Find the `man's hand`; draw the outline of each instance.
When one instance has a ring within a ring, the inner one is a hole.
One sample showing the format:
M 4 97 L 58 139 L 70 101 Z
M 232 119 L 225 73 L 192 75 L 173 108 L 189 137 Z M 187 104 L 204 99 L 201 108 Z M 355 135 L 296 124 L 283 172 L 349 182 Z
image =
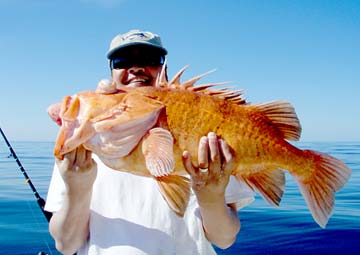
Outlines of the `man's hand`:
M 191 177 L 192 183 L 192 187 L 196 195 L 200 210 L 202 222 L 205 234 L 209 241 L 221 248 L 226 248 L 230 246 L 234 243 L 237 234 L 240 230 L 240 223 L 235 204 L 226 204 L 225 197 L 225 192 L 233 167 L 233 158 L 229 146 L 222 140 L 217 138 L 216 134 L 211 132 L 207 136 L 200 139 L 198 153 L 198 163 L 196 167 L 192 164 L 190 155 L 186 150 L 183 154 L 183 163 L 185 168 Z
M 183 162 L 185 168 L 191 177 L 193 189 L 197 197 L 199 204 L 216 202 L 224 198 L 225 190 L 229 180 L 233 166 L 233 158 L 229 147 L 222 139 L 218 139 L 215 133 L 210 132 L 207 137 L 203 137 L 200 139 L 198 153 L 198 165 L 194 166 L 191 161 L 191 156 L 186 150 L 183 155 Z
M 101 94 L 113 94 L 118 92 L 118 90 L 116 86 L 116 84 L 113 80 L 107 79 L 103 79 L 99 81 L 96 89 L 95 92 Z
M 79 146 L 79 147 L 72 151 L 64 155 L 63 160 L 56 160 L 60 173 L 64 181 L 67 188 L 68 192 L 75 194 L 79 192 L 86 192 L 92 189 L 92 186 L 96 178 L 97 172 L 97 166 L 96 162 L 92 159 L 91 155 L 92 155 L 91 151 L 86 150 L 83 146 Z
M 92 159 L 90 151 L 86 150 L 83 146 L 79 146 L 78 148 L 64 155 L 63 160 L 57 160 L 56 162 L 66 187 L 66 191 L 61 209 L 53 214 L 53 216 L 50 221 L 49 228 L 51 234 L 55 240 L 57 249 L 64 254 L 74 254 L 86 241 L 89 235 L 89 227 L 90 207 L 93 184 L 96 178 L 97 172 L 97 167 L 96 162 Z

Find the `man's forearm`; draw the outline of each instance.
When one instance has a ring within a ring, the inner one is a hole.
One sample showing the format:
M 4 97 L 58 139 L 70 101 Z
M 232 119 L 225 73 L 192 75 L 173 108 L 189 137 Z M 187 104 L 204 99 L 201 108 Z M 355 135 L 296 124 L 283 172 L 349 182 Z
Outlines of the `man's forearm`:
M 208 240 L 220 248 L 224 249 L 229 247 L 235 242 L 236 236 L 240 230 L 240 221 L 237 214 L 236 208 L 235 204 L 227 205 L 224 200 L 214 203 L 208 204 L 204 204 L 200 205 L 200 209 L 202 217 L 204 230 Z
M 58 212 L 54 213 L 51 219 L 49 227 L 50 232 L 54 239 L 56 243 L 56 247 L 61 253 L 66 254 L 74 254 L 86 241 L 89 235 L 89 225 L 90 209 L 91 192 L 86 194 L 82 193 L 81 196 L 74 196 L 69 193 L 65 196 L 62 208 Z

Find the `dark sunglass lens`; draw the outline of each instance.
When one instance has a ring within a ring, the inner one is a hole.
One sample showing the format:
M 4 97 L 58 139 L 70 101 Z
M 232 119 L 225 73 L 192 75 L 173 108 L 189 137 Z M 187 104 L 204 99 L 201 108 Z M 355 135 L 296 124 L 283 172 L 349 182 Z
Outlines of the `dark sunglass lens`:
M 144 65 L 151 66 L 158 66 L 163 64 L 164 62 L 164 58 L 163 56 L 155 55 L 150 56 L 152 55 L 148 56 L 143 59 L 144 63 Z
M 117 57 L 111 60 L 110 64 L 112 69 L 122 69 L 129 68 L 133 66 L 159 66 L 163 64 L 164 64 L 165 57 L 161 55 L 141 55 L 143 56 L 135 57 Z
M 112 63 L 112 68 L 115 69 L 122 69 L 127 68 L 131 66 L 131 62 L 130 59 L 126 58 L 122 58 L 118 57 L 113 59 L 112 58 L 111 65 Z

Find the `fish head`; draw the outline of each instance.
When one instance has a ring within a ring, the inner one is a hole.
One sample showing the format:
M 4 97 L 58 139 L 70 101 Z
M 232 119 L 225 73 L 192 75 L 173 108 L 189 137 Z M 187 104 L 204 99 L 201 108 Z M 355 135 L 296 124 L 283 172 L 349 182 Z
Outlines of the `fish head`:
M 67 96 L 59 103 L 51 105 L 48 109 L 48 114 L 56 123 L 60 125 L 60 129 L 55 143 L 54 154 L 57 158 L 62 159 L 63 155 L 75 149 L 79 146 L 86 143 L 95 133 L 95 131 L 92 122 L 95 118 L 100 119 L 108 118 L 112 113 L 106 113 L 106 109 L 110 108 L 123 99 L 124 94 L 105 95 L 93 92 L 93 90 L 76 94 L 72 96 Z

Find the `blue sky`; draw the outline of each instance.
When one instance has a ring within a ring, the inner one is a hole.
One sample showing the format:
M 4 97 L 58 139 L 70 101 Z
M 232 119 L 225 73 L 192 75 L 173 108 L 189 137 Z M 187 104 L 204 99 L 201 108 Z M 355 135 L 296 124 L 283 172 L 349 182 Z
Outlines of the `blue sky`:
M 169 76 L 173 75 L 183 66 L 191 64 L 183 79 L 217 68 L 216 72 L 203 79 L 203 82 L 231 81 L 236 89 L 245 89 L 247 100 L 254 103 L 277 100 L 288 100 L 295 107 L 303 128 L 302 141 L 360 141 L 360 1 L 312 1 L 274 1 L 212 0 L 204 1 L 184 0 L 180 1 L 138 0 L 0 0 L 0 75 L 1 79 L 0 124 L 10 140 L 35 141 L 55 141 L 58 128 L 47 116 L 46 109 L 50 104 L 61 100 L 63 96 L 94 88 L 100 79 L 109 77 L 108 65 L 105 55 L 110 41 L 116 34 L 126 32 L 131 29 L 143 29 L 160 34 L 168 52 Z

